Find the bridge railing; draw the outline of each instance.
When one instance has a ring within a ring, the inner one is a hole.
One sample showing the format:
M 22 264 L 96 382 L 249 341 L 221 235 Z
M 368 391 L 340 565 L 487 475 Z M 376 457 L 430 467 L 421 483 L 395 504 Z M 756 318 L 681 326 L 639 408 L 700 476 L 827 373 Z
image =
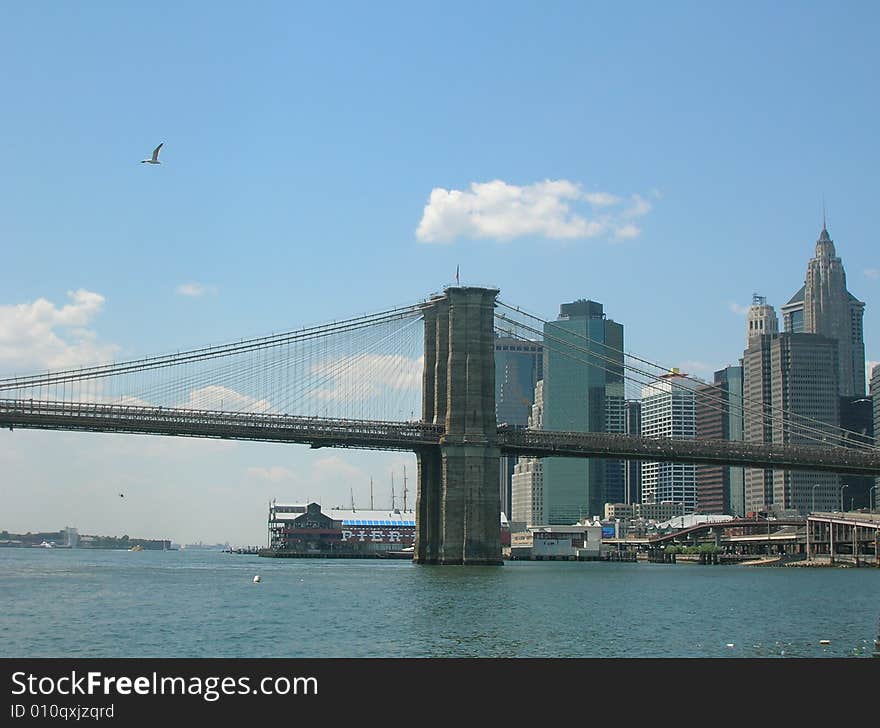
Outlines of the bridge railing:
M 333 444 L 370 447 L 381 444 L 402 447 L 437 444 L 443 431 L 442 426 L 419 422 L 392 422 L 295 416 L 273 413 L 249 413 L 128 405 L 39 400 L 0 400 L 0 427 L 133 432 L 247 439 L 284 440 L 295 442 L 316 443 L 326 441 Z

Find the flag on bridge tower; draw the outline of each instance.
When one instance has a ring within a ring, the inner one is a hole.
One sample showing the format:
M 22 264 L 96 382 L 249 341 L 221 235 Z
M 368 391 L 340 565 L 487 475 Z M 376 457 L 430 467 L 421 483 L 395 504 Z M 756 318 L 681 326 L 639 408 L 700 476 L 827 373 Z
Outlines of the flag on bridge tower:
M 456 285 L 460 285 L 459 274 L 459 265 L 457 265 L 456 272 Z

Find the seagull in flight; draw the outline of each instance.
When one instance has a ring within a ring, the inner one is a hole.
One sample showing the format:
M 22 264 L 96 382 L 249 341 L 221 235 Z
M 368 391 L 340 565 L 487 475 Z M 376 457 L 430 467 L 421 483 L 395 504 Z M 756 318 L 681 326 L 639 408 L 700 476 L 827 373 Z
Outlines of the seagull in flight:
M 148 159 L 141 160 L 141 163 L 158 164 L 162 164 L 158 159 L 159 152 L 162 147 L 164 142 L 158 145 L 152 152 L 152 158 Z
M 119 493 L 119 497 L 122 498 L 124 498 L 124 494 L 123 493 Z

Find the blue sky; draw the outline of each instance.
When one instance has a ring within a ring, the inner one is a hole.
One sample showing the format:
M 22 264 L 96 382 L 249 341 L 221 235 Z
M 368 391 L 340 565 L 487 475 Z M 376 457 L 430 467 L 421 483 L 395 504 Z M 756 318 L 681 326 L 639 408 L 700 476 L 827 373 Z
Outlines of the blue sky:
M 538 2 L 289 4 L 143 3 L 8 3 L 0 33 L 3 166 L 0 201 L 3 284 L 0 290 L 0 371 L 7 373 L 61 357 L 152 354 L 289 329 L 418 300 L 454 281 L 456 265 L 464 283 L 497 285 L 503 299 L 551 319 L 562 301 L 592 297 L 625 326 L 626 348 L 644 357 L 705 376 L 740 357 L 744 341 L 744 309 L 756 291 L 778 307 L 799 288 L 821 226 L 822 202 L 853 293 L 866 303 L 865 330 L 868 360 L 880 361 L 880 255 L 875 233 L 880 151 L 876 136 L 879 10 L 875 3 Z M 17 432 L 0 437 L 2 528 L 32 530 L 74 525 L 87 532 L 261 543 L 266 499 L 314 498 L 333 504 L 368 498 L 370 476 L 387 485 L 392 468 L 415 477 L 415 460 L 409 456 L 107 436 Z M 535 203 L 520 219 L 510 219 L 509 195 Z M 106 501 L 123 484 L 140 509 Z M 163 165 L 139 164 L 161 140 Z M 473 210 L 488 210 L 493 227 L 476 224 Z M 206 516 L 196 523 L 182 512 L 199 508 Z

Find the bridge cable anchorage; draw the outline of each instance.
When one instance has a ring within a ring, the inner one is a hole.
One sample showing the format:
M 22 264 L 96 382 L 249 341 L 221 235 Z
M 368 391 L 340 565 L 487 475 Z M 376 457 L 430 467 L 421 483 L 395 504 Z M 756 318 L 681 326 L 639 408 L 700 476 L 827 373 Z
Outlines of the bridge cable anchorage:
M 743 398 L 743 405 L 738 405 L 721 396 L 714 397 L 702 391 L 701 404 L 718 403 L 723 406 L 714 410 L 726 412 L 739 409 L 745 414 L 759 415 L 765 422 L 781 416 L 790 428 L 796 425 L 792 418 L 819 424 L 822 428 L 812 427 L 806 424 L 799 424 L 801 437 L 811 439 L 821 444 L 827 444 L 829 436 L 837 436 L 840 442 L 853 449 L 877 450 L 877 448 L 865 442 L 861 434 L 779 408 L 766 413 L 762 404 L 753 405 L 747 398 Z M 582 352 L 609 364 L 610 368 L 591 360 L 585 362 L 620 376 L 620 369 L 634 372 L 648 380 L 624 375 L 626 381 L 648 386 L 658 381 L 671 370 L 602 342 L 594 341 L 579 333 L 566 331 L 564 335 L 584 341 L 588 347 L 578 347 L 570 341 L 550 336 L 551 340 L 567 348 Z M 621 356 L 645 363 L 663 372 L 662 374 L 654 374 L 603 355 L 589 346 L 601 347 Z M 548 339 L 546 330 L 540 330 L 501 314 L 496 314 L 497 320 Z M 689 380 L 722 392 L 721 388 L 692 377 L 685 377 Z M 665 380 L 672 387 L 689 391 L 694 391 L 672 380 Z M 523 314 L 543 324 L 554 324 L 531 314 Z M 518 307 L 499 301 L 499 305 L 511 310 L 521 311 Z M 535 342 L 525 336 L 519 337 L 511 330 L 514 338 Z M 805 433 L 815 433 L 815 437 L 810 437 Z M 559 350 L 564 356 L 568 353 Z M 855 439 L 845 439 L 849 436 Z M 508 330 L 502 329 L 507 334 Z M 746 402 L 750 405 L 747 409 Z

